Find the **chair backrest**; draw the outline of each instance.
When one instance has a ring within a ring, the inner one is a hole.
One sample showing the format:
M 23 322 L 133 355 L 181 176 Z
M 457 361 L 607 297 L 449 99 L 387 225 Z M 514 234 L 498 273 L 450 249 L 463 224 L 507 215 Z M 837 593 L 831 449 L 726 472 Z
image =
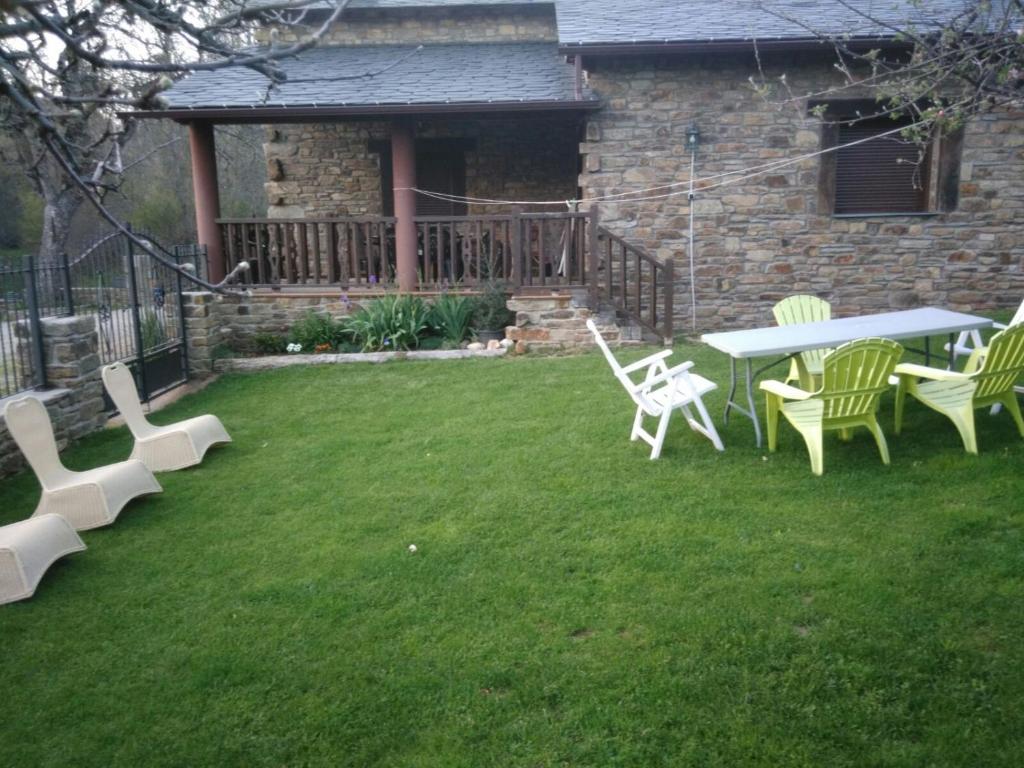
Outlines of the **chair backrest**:
M 618 362 L 612 353 L 607 343 L 598 330 L 596 325 L 592 319 L 588 319 L 586 324 L 588 328 L 594 336 L 595 340 L 613 371 L 615 375 L 634 401 L 646 408 L 652 407 L 647 400 L 634 391 L 633 383 Z
M 772 310 L 777 323 L 781 326 L 795 324 L 825 321 L 831 319 L 831 307 L 829 302 L 812 295 L 800 294 L 788 297 L 775 304 Z
M 104 367 L 101 373 L 104 386 L 113 403 L 124 419 L 134 437 L 138 438 L 147 436 L 154 429 L 147 421 L 143 412 L 132 372 L 126 365 L 121 362 L 117 362 Z
M 8 430 L 29 463 L 44 489 L 52 489 L 58 486 L 69 473 L 60 460 L 51 421 L 44 404 L 32 395 L 9 401 L 5 408 L 4 415 Z
M 1017 323 L 994 335 L 989 341 L 984 359 L 979 369 L 971 376 L 978 382 L 974 397 L 987 397 L 1004 393 L 1011 389 L 1024 371 L 1024 323 Z
M 1008 325 L 1011 326 L 1024 323 L 1024 301 L 1022 301 L 1015 314 L 1010 321 Z
M 890 387 L 888 380 L 903 352 L 903 347 L 894 341 L 880 338 L 864 338 L 844 344 L 824 356 L 822 386 L 816 396 L 825 401 L 824 419 L 854 417 L 873 413 L 877 408 L 880 395 Z

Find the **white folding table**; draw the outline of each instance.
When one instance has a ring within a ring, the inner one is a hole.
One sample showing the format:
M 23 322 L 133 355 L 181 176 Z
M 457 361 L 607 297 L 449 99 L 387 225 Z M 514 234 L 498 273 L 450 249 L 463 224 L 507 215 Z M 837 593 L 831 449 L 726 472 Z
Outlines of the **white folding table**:
M 909 310 L 835 319 L 826 321 L 705 334 L 700 337 L 704 343 L 729 355 L 731 364 L 731 382 L 723 419 L 727 424 L 730 410 L 734 409 L 752 419 L 758 448 L 763 442 L 754 399 L 753 384 L 757 376 L 765 370 L 805 350 L 831 348 L 860 338 L 875 337 L 894 339 L 925 337 L 925 349 L 921 351 L 929 364 L 931 355 L 928 336 L 949 334 L 949 367 L 953 365 L 953 343 L 958 332 L 990 328 L 994 322 L 990 319 L 942 309 L 929 307 Z M 734 400 L 737 384 L 737 360 L 745 360 L 747 409 Z M 753 370 L 752 359 L 783 356 L 758 370 Z

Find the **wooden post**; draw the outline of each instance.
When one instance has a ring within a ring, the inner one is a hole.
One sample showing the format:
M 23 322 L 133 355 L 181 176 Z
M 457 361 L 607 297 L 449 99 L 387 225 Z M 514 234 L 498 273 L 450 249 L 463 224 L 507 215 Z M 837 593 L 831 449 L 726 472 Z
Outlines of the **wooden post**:
M 213 125 L 208 122 L 191 122 L 189 126 L 189 134 L 192 165 L 192 172 L 197 233 L 199 244 L 206 246 L 207 254 L 208 280 L 213 283 L 217 283 L 224 279 L 225 271 L 222 243 L 219 228 L 216 221 L 220 216 L 219 198 Z
M 597 204 L 592 204 L 589 211 L 589 251 L 587 265 L 587 276 L 588 290 L 593 305 L 592 310 L 596 312 L 598 308 L 599 295 L 598 274 L 599 246 L 599 209 Z
M 674 320 L 673 316 L 674 308 L 674 259 L 670 257 L 664 263 L 664 316 L 663 321 L 664 325 L 663 336 L 663 340 L 664 346 L 668 347 L 672 345 L 674 332 Z
M 416 208 L 415 193 L 410 189 L 416 186 L 415 161 L 415 150 L 413 126 L 410 122 L 397 120 L 392 123 L 391 136 L 394 207 L 395 218 L 396 268 L 399 291 L 414 291 L 417 287 L 418 260 L 417 255 L 417 236 L 415 220 Z

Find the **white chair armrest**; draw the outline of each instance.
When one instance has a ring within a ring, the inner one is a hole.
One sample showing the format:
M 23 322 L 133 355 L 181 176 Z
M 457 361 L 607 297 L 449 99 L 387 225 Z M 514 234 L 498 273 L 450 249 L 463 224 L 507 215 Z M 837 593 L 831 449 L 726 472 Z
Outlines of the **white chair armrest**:
M 632 363 L 621 368 L 622 373 L 628 374 L 651 366 L 672 355 L 672 350 L 663 350 L 659 352 Z
M 691 361 L 687 361 L 654 376 L 650 377 L 635 386 L 633 391 L 636 393 L 649 390 L 655 386 L 672 381 L 693 367 L 694 363 Z
M 778 396 L 788 400 L 805 400 L 813 396 L 814 393 L 797 388 L 776 380 L 768 380 L 760 382 L 759 386 L 761 390 Z
M 950 381 L 965 380 L 970 377 L 959 372 L 935 368 L 918 364 L 908 363 L 901 363 L 894 368 L 894 373 L 898 376 L 907 376 L 942 381 Z

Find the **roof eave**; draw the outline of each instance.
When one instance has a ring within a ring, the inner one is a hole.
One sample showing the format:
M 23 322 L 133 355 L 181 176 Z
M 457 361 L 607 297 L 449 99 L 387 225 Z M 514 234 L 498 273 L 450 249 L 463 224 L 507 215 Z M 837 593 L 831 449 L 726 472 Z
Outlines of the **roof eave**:
M 513 101 L 407 104 L 359 105 L 306 105 L 284 106 L 173 108 L 120 113 L 128 117 L 150 119 L 157 118 L 170 119 L 180 122 L 206 121 L 229 124 L 277 122 L 312 122 L 326 119 L 350 117 L 372 117 L 456 114 L 587 111 L 601 108 L 601 100 L 594 98 L 577 100 Z
M 710 40 L 668 40 L 660 42 L 646 41 L 615 42 L 559 43 L 558 50 L 562 55 L 645 55 L 663 53 L 673 54 L 692 53 L 747 53 L 755 50 L 813 51 L 832 47 L 832 42 L 824 38 L 809 37 L 805 38 L 755 38 Z M 889 36 L 866 36 L 843 39 L 842 44 L 853 50 L 868 50 L 872 48 L 893 49 L 905 48 L 909 44 Z

